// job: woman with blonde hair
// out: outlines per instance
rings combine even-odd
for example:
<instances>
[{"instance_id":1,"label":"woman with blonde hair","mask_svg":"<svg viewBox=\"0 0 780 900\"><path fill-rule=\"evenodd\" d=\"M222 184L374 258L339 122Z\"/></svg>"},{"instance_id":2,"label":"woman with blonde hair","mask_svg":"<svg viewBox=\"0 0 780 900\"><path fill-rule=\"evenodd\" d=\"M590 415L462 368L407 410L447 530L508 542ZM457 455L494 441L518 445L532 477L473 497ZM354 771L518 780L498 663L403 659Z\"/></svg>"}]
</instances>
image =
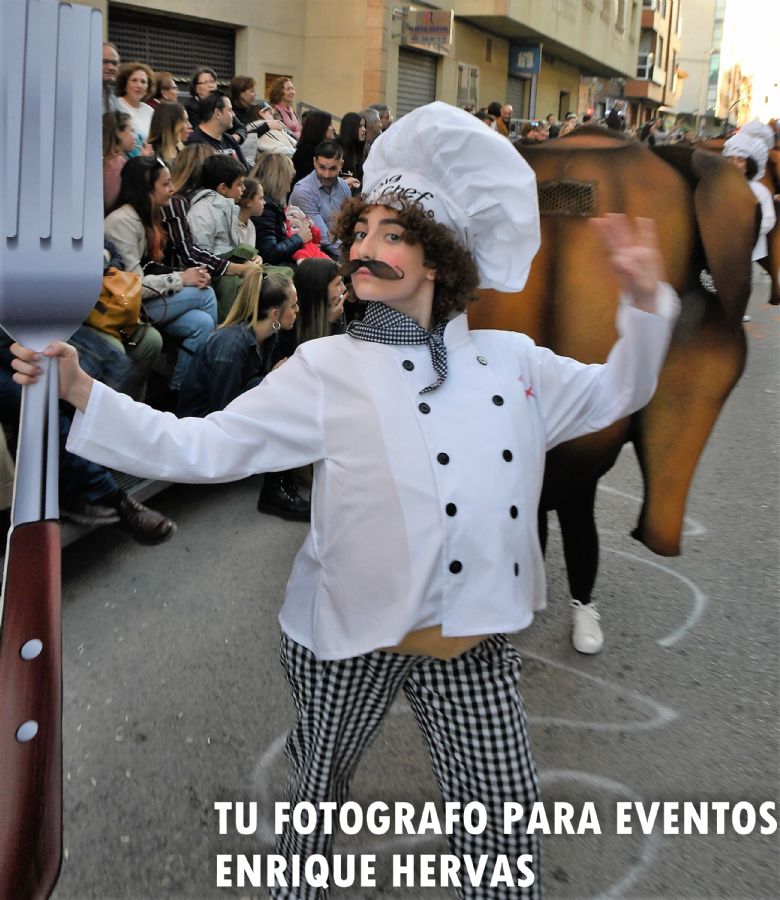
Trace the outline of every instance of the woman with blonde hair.
<instances>
[{"instance_id":1,"label":"woman with blonde hair","mask_svg":"<svg viewBox=\"0 0 780 900\"><path fill-rule=\"evenodd\" d=\"M162 101L154 110L149 130L148 141L157 156L161 159L170 167L178 154L184 147L184 142L191 129L187 113L185 107L177 102Z\"/></svg>"},{"instance_id":2,"label":"woman with blonde hair","mask_svg":"<svg viewBox=\"0 0 780 900\"><path fill-rule=\"evenodd\" d=\"M295 234L289 235L285 210L294 172L293 165L289 157L279 154L266 154L259 159L251 174L264 187L265 205L262 215L253 218L256 234L256 247L265 263L277 265L294 265L293 255L312 240L311 228L304 221Z\"/></svg>"},{"instance_id":3,"label":"woman with blonde hair","mask_svg":"<svg viewBox=\"0 0 780 900\"><path fill-rule=\"evenodd\" d=\"M206 159L215 153L214 148L206 144L196 143L186 145L177 155L171 167L172 182L177 195L187 196L200 186L200 174L202 166Z\"/></svg>"},{"instance_id":4,"label":"woman with blonde hair","mask_svg":"<svg viewBox=\"0 0 780 900\"><path fill-rule=\"evenodd\" d=\"M302 125L292 107L295 94L295 88L291 79L285 75L274 80L269 89L268 102L280 113L283 124L296 140L300 139Z\"/></svg>"},{"instance_id":5,"label":"woman with blonde hair","mask_svg":"<svg viewBox=\"0 0 780 900\"><path fill-rule=\"evenodd\" d=\"M278 351L278 335L293 328L298 312L296 290L290 278L278 272L266 274L258 270L246 277L225 320L196 353L181 392L177 409L178 417L203 417L223 409L237 397L259 384L269 372L284 362ZM295 481L289 472L266 473L258 502L258 510L287 519L306 521L310 515L310 504L299 495Z\"/></svg>"},{"instance_id":6,"label":"woman with blonde hair","mask_svg":"<svg viewBox=\"0 0 780 900\"><path fill-rule=\"evenodd\" d=\"M291 279L279 273L267 274L257 269L246 277L225 320L196 351L183 383L177 408L177 415L202 417L224 408L238 396L258 384L280 361L276 353L278 332L293 329L298 311L296 291Z\"/></svg>"}]
</instances>

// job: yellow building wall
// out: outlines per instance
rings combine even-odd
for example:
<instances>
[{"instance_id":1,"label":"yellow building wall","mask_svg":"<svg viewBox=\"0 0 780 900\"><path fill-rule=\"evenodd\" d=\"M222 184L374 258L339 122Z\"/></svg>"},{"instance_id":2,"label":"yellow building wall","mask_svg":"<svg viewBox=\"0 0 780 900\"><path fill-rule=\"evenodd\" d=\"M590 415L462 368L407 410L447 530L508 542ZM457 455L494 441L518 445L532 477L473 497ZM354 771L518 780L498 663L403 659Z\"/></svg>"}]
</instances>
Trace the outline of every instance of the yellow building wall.
<instances>
[{"instance_id":1,"label":"yellow building wall","mask_svg":"<svg viewBox=\"0 0 780 900\"><path fill-rule=\"evenodd\" d=\"M297 100L327 109L338 117L350 110L359 111L370 103L391 101L397 95L399 37L401 29L395 0L122 0L122 6L228 26L236 28L236 72L254 77L261 89L268 74L289 74L295 83ZM457 103L457 63L478 66L480 75L478 103L483 106L494 100L505 101L510 41L456 19L453 32L453 45L448 56L440 58L436 97L451 103ZM613 23L606 23L599 14L603 0L597 0L594 17L583 3L575 23L554 12L555 4L506 0L453 0L452 8L458 11L497 12L516 17L524 15L541 28L561 27L560 40L569 35L580 51L597 53L600 47L617 64L616 49L629 44L629 33L618 34ZM539 80L536 115L557 112L559 91L569 91L573 110L577 108L578 72L574 67L557 60L553 63L544 62ZM106 10L108 0L75 0ZM632 42L631 59L634 66L636 47ZM489 60L486 40L492 43ZM575 25L583 26L578 34Z\"/></svg>"},{"instance_id":2,"label":"yellow building wall","mask_svg":"<svg viewBox=\"0 0 780 900\"><path fill-rule=\"evenodd\" d=\"M569 111L577 112L580 83L580 74L578 69L559 60L552 62L543 59L537 87L536 117L542 119L552 112L558 117L561 92L569 92Z\"/></svg>"},{"instance_id":3,"label":"yellow building wall","mask_svg":"<svg viewBox=\"0 0 780 900\"><path fill-rule=\"evenodd\" d=\"M630 74L636 67L637 40L640 28L641 1L634 6L635 0L625 2L624 22L617 22L619 4L614 0L512 0L438 0L436 6L452 8L456 15L507 18L539 34L543 43L545 35L626 75Z\"/></svg>"},{"instance_id":4,"label":"yellow building wall","mask_svg":"<svg viewBox=\"0 0 780 900\"><path fill-rule=\"evenodd\" d=\"M123 0L122 6L146 10L151 13L199 20L236 28L236 73L253 76L262 90L267 74L289 74L295 83L297 100L325 108L338 116L350 110L360 110L368 102L379 101L382 79L377 72L379 62L367 59L368 50L377 48L378 38L371 25L384 22L385 0L234 0ZM75 0L102 9L105 15L108 5L107 0ZM364 72L376 95L367 100ZM103 24L107 34L107 18Z\"/></svg>"},{"instance_id":5,"label":"yellow building wall","mask_svg":"<svg viewBox=\"0 0 780 900\"><path fill-rule=\"evenodd\" d=\"M367 72L367 37L374 46L377 28L381 29L384 17L384 8L381 0L377 3L370 0L339 0L335 4L320 0L310 0L306 5L306 27L304 48L300 62L302 69L296 87L298 94L297 98L325 109L341 117L346 111L360 111L364 106L364 93L367 88L377 92L381 89L381 74L374 59L370 68Z\"/></svg>"},{"instance_id":6,"label":"yellow building wall","mask_svg":"<svg viewBox=\"0 0 780 900\"><path fill-rule=\"evenodd\" d=\"M479 68L479 85L478 106L486 106L492 101L503 102L506 92L509 46L508 41L481 31L465 23L456 21L453 31L453 45L448 56L443 58L439 70L439 78L437 86L437 99L453 104L457 103L458 62ZM488 39L491 43L488 52ZM490 54L490 61L486 58Z\"/></svg>"}]
</instances>

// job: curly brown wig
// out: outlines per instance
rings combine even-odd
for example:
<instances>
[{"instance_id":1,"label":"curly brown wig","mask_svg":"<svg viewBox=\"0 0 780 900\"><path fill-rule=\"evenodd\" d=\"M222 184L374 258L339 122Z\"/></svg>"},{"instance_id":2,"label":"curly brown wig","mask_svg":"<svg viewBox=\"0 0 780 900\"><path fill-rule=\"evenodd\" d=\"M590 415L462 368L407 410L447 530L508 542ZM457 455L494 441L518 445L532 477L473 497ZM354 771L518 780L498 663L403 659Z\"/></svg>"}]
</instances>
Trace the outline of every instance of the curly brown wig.
<instances>
[{"instance_id":1,"label":"curly brown wig","mask_svg":"<svg viewBox=\"0 0 780 900\"><path fill-rule=\"evenodd\" d=\"M424 252L424 262L427 267L436 269L432 317L434 323L449 319L453 313L464 311L467 303L476 299L479 276L474 258L455 238L450 229L432 219L429 213L418 203L403 202L400 211L392 207L404 229L403 240L410 245L421 245ZM341 262L348 261L356 224L363 212L372 207L362 197L356 196L345 202L341 208L334 226L334 235L341 240Z\"/></svg>"}]
</instances>

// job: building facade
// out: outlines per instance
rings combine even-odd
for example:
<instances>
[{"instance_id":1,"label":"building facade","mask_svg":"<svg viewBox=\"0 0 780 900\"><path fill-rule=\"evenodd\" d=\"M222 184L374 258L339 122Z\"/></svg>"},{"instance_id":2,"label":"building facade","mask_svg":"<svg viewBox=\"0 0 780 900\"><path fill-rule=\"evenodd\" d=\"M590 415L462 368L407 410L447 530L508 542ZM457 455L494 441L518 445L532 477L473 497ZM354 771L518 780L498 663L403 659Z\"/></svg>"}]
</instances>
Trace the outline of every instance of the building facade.
<instances>
[{"instance_id":1,"label":"building facade","mask_svg":"<svg viewBox=\"0 0 780 900\"><path fill-rule=\"evenodd\" d=\"M624 82L624 97L628 106L631 121L636 125L640 125L673 108L680 90L678 75L683 15L682 0L642 0L641 25L635 75Z\"/></svg>"},{"instance_id":2,"label":"building facade","mask_svg":"<svg viewBox=\"0 0 780 900\"><path fill-rule=\"evenodd\" d=\"M725 15L727 0L685 0L682 33L682 51L678 59L679 64L678 77L681 82L681 88L673 106L673 111L690 122L697 136L704 136L718 131L720 127L718 96L718 86L720 78Z\"/></svg>"},{"instance_id":3,"label":"building facade","mask_svg":"<svg viewBox=\"0 0 780 900\"><path fill-rule=\"evenodd\" d=\"M124 60L140 59L158 70L169 70L183 85L196 65L210 65L224 82L237 73L254 76L260 94L277 75L289 75L303 104L327 109L337 116L378 101L389 104L398 115L434 99L462 105L484 106L493 101L512 103L515 118L540 118L551 113L562 119L568 111L605 113L610 100L596 97L603 86L621 85L636 74L642 24L646 11L641 0L455 0L402 5L391 0L175 0L77 0L104 10L107 36L116 43ZM660 55L649 84L662 69Z\"/></svg>"}]
</instances>

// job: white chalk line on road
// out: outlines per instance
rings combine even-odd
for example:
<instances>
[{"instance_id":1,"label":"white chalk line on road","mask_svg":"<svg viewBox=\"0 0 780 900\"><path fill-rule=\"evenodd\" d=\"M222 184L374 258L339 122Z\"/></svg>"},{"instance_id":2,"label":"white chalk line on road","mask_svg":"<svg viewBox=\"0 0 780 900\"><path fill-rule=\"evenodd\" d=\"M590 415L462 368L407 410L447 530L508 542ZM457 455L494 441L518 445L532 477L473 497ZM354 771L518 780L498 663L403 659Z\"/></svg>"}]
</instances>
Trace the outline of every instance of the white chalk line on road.
<instances>
[{"instance_id":1,"label":"white chalk line on road","mask_svg":"<svg viewBox=\"0 0 780 900\"><path fill-rule=\"evenodd\" d=\"M540 770L539 777L542 784L561 781L573 781L584 785L591 790L619 796L632 801L641 801L642 798L625 785L608 778L583 771L559 769L552 770ZM659 845L659 837L652 831L642 843L638 861L619 879L611 884L602 892L594 896L591 900L609 900L620 897L635 884L650 867L656 857Z\"/></svg>"},{"instance_id":2,"label":"white chalk line on road","mask_svg":"<svg viewBox=\"0 0 780 900\"><path fill-rule=\"evenodd\" d=\"M684 524L683 534L688 537L699 536L703 535L707 533L707 529L702 523L690 516L685 515L683 520ZM598 490L607 493L627 499L639 504L643 504L643 499L637 496L632 494L607 485L600 481L598 485Z\"/></svg>"},{"instance_id":3,"label":"white chalk line on road","mask_svg":"<svg viewBox=\"0 0 780 900\"><path fill-rule=\"evenodd\" d=\"M547 716L529 716L529 723L537 725L557 726L607 732L634 731L650 730L663 727L676 719L678 715L674 710L639 692L623 687L605 679L533 651L523 648L519 651L523 657L532 658L552 667L561 669L617 695L629 700L632 704L650 709L651 717L647 719L616 722L592 722L587 720Z\"/></svg>"},{"instance_id":4,"label":"white chalk line on road","mask_svg":"<svg viewBox=\"0 0 780 900\"><path fill-rule=\"evenodd\" d=\"M271 744L259 759L252 776L252 784L262 800L260 814L258 818L258 835L265 844L274 845L275 837L268 813L272 807L269 786L270 767L283 749L287 735L280 735ZM620 782L584 771L561 769L543 769L538 773L541 785L564 781L572 781L583 785L590 790L589 798L593 798L595 792L623 797L636 801L642 799L629 788ZM620 897L635 884L651 865L657 853L658 837L652 833L643 841L638 861L621 877L596 896L592 900L607 900ZM401 835L371 841L370 846L364 846L359 852L364 853L369 851L379 853L418 849L440 838L424 835Z\"/></svg>"},{"instance_id":5,"label":"white chalk line on road","mask_svg":"<svg viewBox=\"0 0 780 900\"><path fill-rule=\"evenodd\" d=\"M607 547L602 547L603 551L649 566L668 575L684 584L690 590L693 600L693 608L684 622L676 629L664 637L657 640L658 645L665 647L671 647L689 633L701 618L708 603L707 595L689 578L654 560L649 559L624 551Z\"/></svg>"}]
</instances>

